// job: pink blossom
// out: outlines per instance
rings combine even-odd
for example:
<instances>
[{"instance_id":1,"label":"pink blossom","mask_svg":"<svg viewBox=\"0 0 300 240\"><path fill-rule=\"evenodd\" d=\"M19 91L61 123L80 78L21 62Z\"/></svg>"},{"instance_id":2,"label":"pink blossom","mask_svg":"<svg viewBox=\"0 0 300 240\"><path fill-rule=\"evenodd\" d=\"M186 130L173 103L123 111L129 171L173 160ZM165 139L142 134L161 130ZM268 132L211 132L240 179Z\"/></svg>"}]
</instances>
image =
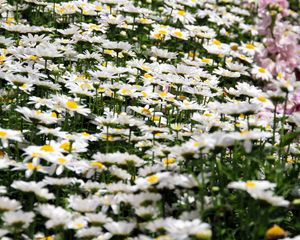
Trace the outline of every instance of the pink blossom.
<instances>
[{"instance_id":1,"label":"pink blossom","mask_svg":"<svg viewBox=\"0 0 300 240\"><path fill-rule=\"evenodd\" d=\"M261 20L258 25L259 33L265 37L264 41L265 49L256 54L256 60L260 66L267 69L275 76L279 73L283 74L285 77L289 78L293 77L295 72L295 68L300 65L300 56L299 52L300 48L298 41L300 38L300 28L292 25L288 22L281 20L283 19L281 14L278 14L274 20L274 25L272 25L272 18L267 8L268 4L275 4L279 5L283 9L288 10L288 2L285 0L259 0L259 8L260 16Z\"/></svg>"},{"instance_id":2,"label":"pink blossom","mask_svg":"<svg viewBox=\"0 0 300 240\"><path fill-rule=\"evenodd\" d=\"M292 114L294 112L299 112L300 110L300 90L296 91L295 91L292 96L289 104L291 106L287 109L287 113L289 114Z\"/></svg>"},{"instance_id":3,"label":"pink blossom","mask_svg":"<svg viewBox=\"0 0 300 240\"><path fill-rule=\"evenodd\" d=\"M289 5L288 1L286 0L260 0L259 3L259 8L262 9L266 9L269 4L273 4L273 5L277 4L280 8L284 10L288 9Z\"/></svg>"}]
</instances>

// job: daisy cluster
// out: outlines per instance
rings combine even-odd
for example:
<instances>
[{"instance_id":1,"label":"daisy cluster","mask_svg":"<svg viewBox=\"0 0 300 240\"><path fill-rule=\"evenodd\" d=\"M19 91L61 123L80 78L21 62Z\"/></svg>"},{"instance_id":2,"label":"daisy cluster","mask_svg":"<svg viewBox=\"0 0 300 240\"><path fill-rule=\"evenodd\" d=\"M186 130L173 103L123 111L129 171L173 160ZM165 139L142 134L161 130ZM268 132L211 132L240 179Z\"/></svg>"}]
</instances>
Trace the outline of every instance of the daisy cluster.
<instances>
[{"instance_id":1,"label":"daisy cluster","mask_svg":"<svg viewBox=\"0 0 300 240\"><path fill-rule=\"evenodd\" d=\"M300 227L299 145L298 140L300 125L299 47L300 33L298 12L289 9L288 1L214 0L100 0L95 1L23 0L0 0L0 235L1 239L67 240L72 239L153 240L222 239L299 239Z\"/></svg>"}]
</instances>

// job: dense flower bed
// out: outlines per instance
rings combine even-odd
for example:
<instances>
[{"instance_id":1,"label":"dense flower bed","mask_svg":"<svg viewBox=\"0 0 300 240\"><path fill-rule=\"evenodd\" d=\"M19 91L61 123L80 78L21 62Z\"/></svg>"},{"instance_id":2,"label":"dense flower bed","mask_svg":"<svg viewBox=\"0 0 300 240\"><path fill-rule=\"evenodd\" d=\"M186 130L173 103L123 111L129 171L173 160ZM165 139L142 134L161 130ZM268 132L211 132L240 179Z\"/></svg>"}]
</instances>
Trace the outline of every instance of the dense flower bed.
<instances>
[{"instance_id":1,"label":"dense flower bed","mask_svg":"<svg viewBox=\"0 0 300 240\"><path fill-rule=\"evenodd\" d=\"M295 1L277 0L102 0L95 1L22 0L0 0L0 174L0 239L68 240L73 239L129 239L136 240L235 239L239 240L276 239L300 239L300 181L299 177L300 151L298 141L300 122L300 50L299 3Z\"/></svg>"}]
</instances>

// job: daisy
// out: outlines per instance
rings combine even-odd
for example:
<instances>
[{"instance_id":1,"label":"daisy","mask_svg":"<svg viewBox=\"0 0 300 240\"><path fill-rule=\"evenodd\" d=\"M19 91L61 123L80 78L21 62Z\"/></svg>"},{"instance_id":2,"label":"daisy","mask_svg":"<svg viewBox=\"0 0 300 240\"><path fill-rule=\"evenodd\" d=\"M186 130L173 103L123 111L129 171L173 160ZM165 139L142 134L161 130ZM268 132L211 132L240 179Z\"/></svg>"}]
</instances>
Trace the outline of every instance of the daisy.
<instances>
[{"instance_id":1,"label":"daisy","mask_svg":"<svg viewBox=\"0 0 300 240\"><path fill-rule=\"evenodd\" d=\"M86 226L87 228L87 222L85 218L83 217L77 217L74 219L69 223L68 222L68 227L69 229L73 229L77 230L84 229Z\"/></svg>"},{"instance_id":2,"label":"daisy","mask_svg":"<svg viewBox=\"0 0 300 240\"><path fill-rule=\"evenodd\" d=\"M46 169L47 168L45 168L39 164L39 161L34 161L36 162L19 163L14 164L15 167L11 170L25 170L25 177L28 178L32 176L32 175L35 171L43 173L48 173Z\"/></svg>"},{"instance_id":3,"label":"daisy","mask_svg":"<svg viewBox=\"0 0 300 240\"><path fill-rule=\"evenodd\" d=\"M230 51L229 49L230 49L228 45L223 43L216 39L212 40L207 43L203 44L203 46L207 51L209 53L219 55L228 55Z\"/></svg>"},{"instance_id":4,"label":"daisy","mask_svg":"<svg viewBox=\"0 0 300 240\"><path fill-rule=\"evenodd\" d=\"M254 191L248 193L255 199L259 199L267 202L273 206L288 207L290 203L290 202L286 200L281 196L275 196L273 192L271 191Z\"/></svg>"},{"instance_id":5,"label":"daisy","mask_svg":"<svg viewBox=\"0 0 300 240\"><path fill-rule=\"evenodd\" d=\"M77 183L77 182L82 184L83 183L74 178L61 178L63 177L58 178L54 178L46 176L43 180L42 182L45 183L45 187L46 185L59 186L64 186L71 185Z\"/></svg>"},{"instance_id":6,"label":"daisy","mask_svg":"<svg viewBox=\"0 0 300 240\"><path fill-rule=\"evenodd\" d=\"M257 44L253 43L242 43L241 49L245 55L250 56L254 56L257 50L257 47L255 45Z\"/></svg>"},{"instance_id":7,"label":"daisy","mask_svg":"<svg viewBox=\"0 0 300 240\"><path fill-rule=\"evenodd\" d=\"M271 73L266 69L258 66L254 66L251 71L251 73L256 79L260 79L265 81L269 81L272 80L273 77Z\"/></svg>"},{"instance_id":8,"label":"daisy","mask_svg":"<svg viewBox=\"0 0 300 240\"><path fill-rule=\"evenodd\" d=\"M112 236L112 234L108 233L103 233L101 227L90 227L86 228L83 228L76 231L76 237L81 238L93 238L97 239L102 238L100 239L106 240L110 239Z\"/></svg>"},{"instance_id":9,"label":"daisy","mask_svg":"<svg viewBox=\"0 0 300 240\"><path fill-rule=\"evenodd\" d=\"M92 111L88 108L86 108L78 103L77 99L72 99L66 96L62 95L54 95L53 98L53 110L55 110L59 112L64 111L68 111L72 117L73 116L75 112L81 114L85 116L86 116Z\"/></svg>"},{"instance_id":10,"label":"daisy","mask_svg":"<svg viewBox=\"0 0 300 240\"><path fill-rule=\"evenodd\" d=\"M91 111L90 109L86 108L83 107L85 106L79 105L76 101L69 99L71 100L65 101L63 106L72 114L70 115L74 115L74 112L76 112L85 116L87 116Z\"/></svg>"},{"instance_id":11,"label":"daisy","mask_svg":"<svg viewBox=\"0 0 300 240\"><path fill-rule=\"evenodd\" d=\"M53 163L49 170L49 174L52 175L55 171L56 175L60 175L63 173L64 169L65 168L72 169L72 167L73 155L70 154L66 156L62 155L58 155L49 157L45 157L45 159L52 163Z\"/></svg>"},{"instance_id":12,"label":"daisy","mask_svg":"<svg viewBox=\"0 0 300 240\"><path fill-rule=\"evenodd\" d=\"M218 69L215 69L214 72L215 74L225 77L234 78L238 78L242 75L238 72L233 72L225 69L221 67L218 67Z\"/></svg>"},{"instance_id":13,"label":"daisy","mask_svg":"<svg viewBox=\"0 0 300 240\"><path fill-rule=\"evenodd\" d=\"M177 55L177 53L171 52L167 51L169 50L160 49L156 47L152 46L150 51L151 55L157 57L157 58L168 59L175 59Z\"/></svg>"},{"instance_id":14,"label":"daisy","mask_svg":"<svg viewBox=\"0 0 300 240\"><path fill-rule=\"evenodd\" d=\"M16 130L6 129L0 128L0 137L2 144L4 148L8 147L9 140L11 140L21 142L23 138L23 136L21 132Z\"/></svg>"},{"instance_id":15,"label":"daisy","mask_svg":"<svg viewBox=\"0 0 300 240\"><path fill-rule=\"evenodd\" d=\"M170 33L170 35L176 38L184 40L188 40L188 36L189 37L187 32L183 31L179 29L173 29Z\"/></svg>"},{"instance_id":16,"label":"daisy","mask_svg":"<svg viewBox=\"0 0 300 240\"><path fill-rule=\"evenodd\" d=\"M1 212L8 211L15 211L21 208L22 207L20 202L16 200L8 198L9 197L0 197L0 210Z\"/></svg>"},{"instance_id":17,"label":"daisy","mask_svg":"<svg viewBox=\"0 0 300 240\"><path fill-rule=\"evenodd\" d=\"M276 186L277 185L266 180L250 180L245 182L242 181L232 182L228 184L228 188L230 188L244 190L248 191L257 190L263 191L271 189L272 191Z\"/></svg>"},{"instance_id":18,"label":"daisy","mask_svg":"<svg viewBox=\"0 0 300 240\"><path fill-rule=\"evenodd\" d=\"M40 122L48 125L49 124L57 123L60 119L57 114L56 112L52 111L44 112L40 110L34 110L30 109L27 107L22 107L18 106L16 109L17 112L21 113L24 117L25 120L29 122Z\"/></svg>"},{"instance_id":19,"label":"daisy","mask_svg":"<svg viewBox=\"0 0 300 240\"><path fill-rule=\"evenodd\" d=\"M121 221L117 222L105 223L104 228L108 230L111 234L123 236L129 235L134 229L136 227L136 223L132 222Z\"/></svg>"},{"instance_id":20,"label":"daisy","mask_svg":"<svg viewBox=\"0 0 300 240\"><path fill-rule=\"evenodd\" d=\"M10 226L18 228L28 228L30 224L34 221L35 214L32 212L25 212L21 210L17 210L19 211L13 211L5 212L2 217L2 221L3 220L5 225L8 226Z\"/></svg>"},{"instance_id":21,"label":"daisy","mask_svg":"<svg viewBox=\"0 0 300 240\"><path fill-rule=\"evenodd\" d=\"M172 18L173 22L179 21L184 24L193 24L196 20L192 14L182 9L177 9L179 10L173 10L172 13Z\"/></svg>"},{"instance_id":22,"label":"daisy","mask_svg":"<svg viewBox=\"0 0 300 240\"><path fill-rule=\"evenodd\" d=\"M143 115L147 117L151 117L153 115L154 109L155 108L152 108L148 105L144 106L146 107L139 107L131 106L130 109Z\"/></svg>"},{"instance_id":23,"label":"daisy","mask_svg":"<svg viewBox=\"0 0 300 240\"><path fill-rule=\"evenodd\" d=\"M94 196L87 198L82 198L81 196L73 195L75 196L70 196L68 200L69 204L69 207L77 211L82 212L95 212L100 203L98 200L98 197Z\"/></svg>"},{"instance_id":24,"label":"daisy","mask_svg":"<svg viewBox=\"0 0 300 240\"><path fill-rule=\"evenodd\" d=\"M36 207L36 211L37 211L43 216L49 219L45 224L46 228L48 229L60 227L64 227L65 228L72 218L72 214L68 211L61 207L56 207L52 205L48 204L40 204Z\"/></svg>"},{"instance_id":25,"label":"daisy","mask_svg":"<svg viewBox=\"0 0 300 240\"><path fill-rule=\"evenodd\" d=\"M27 182L19 180L15 180L12 184L11 187L12 187L19 190L23 192L31 192L35 194L38 197L42 199L50 200L55 198L54 194L49 192L47 188L44 188L44 183L42 182L35 182L33 181Z\"/></svg>"},{"instance_id":26,"label":"daisy","mask_svg":"<svg viewBox=\"0 0 300 240\"><path fill-rule=\"evenodd\" d=\"M106 49L113 49L117 51L117 52L122 51L129 51L131 49L132 45L126 42L119 42L105 41L104 43L103 41L102 47Z\"/></svg>"},{"instance_id":27,"label":"daisy","mask_svg":"<svg viewBox=\"0 0 300 240\"><path fill-rule=\"evenodd\" d=\"M86 174L86 177L89 178L90 178L96 174L96 172L101 172L107 169L107 168L104 164L99 161L90 161L92 162L88 162L89 166L89 168Z\"/></svg>"}]
</instances>

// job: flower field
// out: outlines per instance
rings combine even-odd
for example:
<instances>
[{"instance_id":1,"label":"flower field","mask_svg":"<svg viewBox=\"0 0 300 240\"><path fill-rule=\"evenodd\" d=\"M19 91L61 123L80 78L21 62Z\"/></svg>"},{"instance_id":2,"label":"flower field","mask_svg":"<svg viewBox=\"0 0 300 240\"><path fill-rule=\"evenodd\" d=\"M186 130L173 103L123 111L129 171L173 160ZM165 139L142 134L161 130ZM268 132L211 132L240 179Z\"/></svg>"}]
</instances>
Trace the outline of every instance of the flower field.
<instances>
[{"instance_id":1,"label":"flower field","mask_svg":"<svg viewBox=\"0 0 300 240\"><path fill-rule=\"evenodd\" d=\"M89 240L211 240L300 240L300 148L299 144L300 124L300 3L296 0L81 0L70 1L49 0L0 0L0 239L70 240L74 239Z\"/></svg>"}]
</instances>

